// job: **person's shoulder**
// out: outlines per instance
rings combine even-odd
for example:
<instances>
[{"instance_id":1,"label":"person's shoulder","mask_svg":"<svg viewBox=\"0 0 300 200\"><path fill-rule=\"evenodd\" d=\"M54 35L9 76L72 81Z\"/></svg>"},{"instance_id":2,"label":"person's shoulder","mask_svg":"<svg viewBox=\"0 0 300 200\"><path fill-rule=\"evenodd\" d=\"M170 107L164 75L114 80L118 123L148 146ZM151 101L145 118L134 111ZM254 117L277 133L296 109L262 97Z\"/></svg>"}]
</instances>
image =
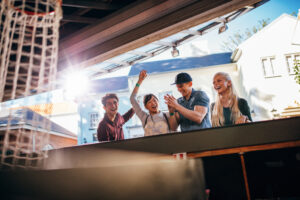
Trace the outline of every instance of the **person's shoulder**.
<instances>
[{"instance_id":1,"label":"person's shoulder","mask_svg":"<svg viewBox=\"0 0 300 200\"><path fill-rule=\"evenodd\" d=\"M105 119L104 118L99 122L98 126L97 131L98 132L102 130L104 130L107 125Z\"/></svg>"},{"instance_id":2,"label":"person's shoulder","mask_svg":"<svg viewBox=\"0 0 300 200\"><path fill-rule=\"evenodd\" d=\"M242 98L238 98L238 106L240 110L248 110L249 108L249 106L247 100Z\"/></svg>"},{"instance_id":3,"label":"person's shoulder","mask_svg":"<svg viewBox=\"0 0 300 200\"><path fill-rule=\"evenodd\" d=\"M184 98L182 97L180 97L176 100L179 102L180 102L184 101Z\"/></svg>"},{"instance_id":4,"label":"person's shoulder","mask_svg":"<svg viewBox=\"0 0 300 200\"><path fill-rule=\"evenodd\" d=\"M124 115L129 112L130 112L132 108L130 109L125 113L122 115L123 114L121 114L118 112L117 111L116 118L119 118L117 119L124 117L122 116Z\"/></svg>"},{"instance_id":5,"label":"person's shoulder","mask_svg":"<svg viewBox=\"0 0 300 200\"><path fill-rule=\"evenodd\" d=\"M247 100L243 98L238 98L238 103L240 104L244 104L242 105L247 104Z\"/></svg>"},{"instance_id":6,"label":"person's shoulder","mask_svg":"<svg viewBox=\"0 0 300 200\"><path fill-rule=\"evenodd\" d=\"M208 97L206 93L207 92L205 92L201 90L195 90L195 96L200 98L204 97Z\"/></svg>"},{"instance_id":7,"label":"person's shoulder","mask_svg":"<svg viewBox=\"0 0 300 200\"><path fill-rule=\"evenodd\" d=\"M104 118L99 122L98 127L103 126L105 123L105 119Z\"/></svg>"}]
</instances>

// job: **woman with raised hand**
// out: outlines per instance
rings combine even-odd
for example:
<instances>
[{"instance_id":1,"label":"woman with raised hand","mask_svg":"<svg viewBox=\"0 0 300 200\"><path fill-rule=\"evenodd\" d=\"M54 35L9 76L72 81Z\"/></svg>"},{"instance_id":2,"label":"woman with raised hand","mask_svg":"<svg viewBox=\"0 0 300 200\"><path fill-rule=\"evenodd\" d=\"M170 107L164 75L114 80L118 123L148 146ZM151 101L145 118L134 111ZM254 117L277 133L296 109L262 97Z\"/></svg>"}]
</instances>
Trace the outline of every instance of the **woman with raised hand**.
<instances>
[{"instance_id":1,"label":"woman with raised hand","mask_svg":"<svg viewBox=\"0 0 300 200\"><path fill-rule=\"evenodd\" d=\"M136 99L137 94L140 87L143 81L147 76L147 72L144 70L142 70L139 75L139 78L131 95L130 98L131 103L137 115L141 121L144 129L144 135L147 136L162 134L170 132L169 117L169 113L165 113L159 110L159 102L157 97L153 94L145 94L143 102L145 107L148 112L143 111Z\"/></svg>"},{"instance_id":2,"label":"woman with raised hand","mask_svg":"<svg viewBox=\"0 0 300 200\"><path fill-rule=\"evenodd\" d=\"M214 89L216 90L217 94L216 102L211 104L211 117L212 127L215 127L227 125L239 124L251 122L252 120L250 112L250 109L246 100L242 98L239 98L235 90L229 74L224 72L219 72L214 75L213 82Z\"/></svg>"}]
</instances>

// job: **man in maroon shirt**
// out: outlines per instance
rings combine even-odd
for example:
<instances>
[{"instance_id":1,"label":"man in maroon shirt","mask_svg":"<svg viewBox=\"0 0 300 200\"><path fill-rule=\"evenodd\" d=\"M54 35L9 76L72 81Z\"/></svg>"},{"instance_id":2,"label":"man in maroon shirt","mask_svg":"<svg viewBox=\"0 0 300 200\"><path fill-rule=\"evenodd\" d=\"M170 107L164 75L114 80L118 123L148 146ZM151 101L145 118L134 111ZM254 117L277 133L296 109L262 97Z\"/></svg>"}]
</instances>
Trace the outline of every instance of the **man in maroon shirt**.
<instances>
[{"instance_id":1,"label":"man in maroon shirt","mask_svg":"<svg viewBox=\"0 0 300 200\"><path fill-rule=\"evenodd\" d=\"M119 100L116 94L106 94L102 99L102 101L103 107L106 112L101 122L99 123L97 131L98 141L106 141L123 140L124 138L124 133L122 127L134 114L134 110L132 108L123 115L123 116L118 113Z\"/></svg>"}]
</instances>

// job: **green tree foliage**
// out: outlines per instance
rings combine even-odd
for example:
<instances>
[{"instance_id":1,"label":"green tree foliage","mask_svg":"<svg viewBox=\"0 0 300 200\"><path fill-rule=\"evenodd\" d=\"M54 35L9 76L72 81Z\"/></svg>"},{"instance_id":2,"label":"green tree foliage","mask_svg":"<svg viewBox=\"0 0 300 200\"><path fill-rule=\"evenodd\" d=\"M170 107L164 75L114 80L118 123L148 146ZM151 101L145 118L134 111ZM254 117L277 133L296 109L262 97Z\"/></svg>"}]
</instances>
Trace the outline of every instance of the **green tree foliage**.
<instances>
[{"instance_id":1,"label":"green tree foliage","mask_svg":"<svg viewBox=\"0 0 300 200\"><path fill-rule=\"evenodd\" d=\"M300 60L294 60L294 69L295 77L294 77L297 83L300 85Z\"/></svg>"},{"instance_id":2,"label":"green tree foliage","mask_svg":"<svg viewBox=\"0 0 300 200\"><path fill-rule=\"evenodd\" d=\"M258 21L258 22L259 23L251 28L247 28L242 34L239 30L233 34L234 35L229 36L227 40L222 42L222 46L223 50L228 51L234 51L237 47L240 44L244 41L249 38L256 33L268 25L270 21L269 17L268 19L263 19Z\"/></svg>"},{"instance_id":3,"label":"green tree foliage","mask_svg":"<svg viewBox=\"0 0 300 200\"><path fill-rule=\"evenodd\" d=\"M297 17L297 13L298 12L294 11L289 15L296 17Z\"/></svg>"}]
</instances>

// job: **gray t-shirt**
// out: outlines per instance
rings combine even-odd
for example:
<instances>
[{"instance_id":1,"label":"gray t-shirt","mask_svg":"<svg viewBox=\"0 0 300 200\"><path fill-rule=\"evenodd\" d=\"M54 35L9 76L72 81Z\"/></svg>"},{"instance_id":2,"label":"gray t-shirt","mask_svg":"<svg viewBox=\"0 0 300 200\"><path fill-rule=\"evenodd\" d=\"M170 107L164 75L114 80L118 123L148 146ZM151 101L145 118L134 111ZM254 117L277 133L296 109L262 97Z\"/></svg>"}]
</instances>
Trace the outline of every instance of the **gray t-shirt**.
<instances>
[{"instance_id":1,"label":"gray t-shirt","mask_svg":"<svg viewBox=\"0 0 300 200\"><path fill-rule=\"evenodd\" d=\"M205 92L201 91L197 91L193 89L192 88L192 93L189 99L190 100L187 100L183 97L181 97L177 100L179 104L186 108L190 110L194 110L194 107L197 106L203 106L207 108L207 113L200 124L197 123L186 118L181 114L178 111L179 115L179 124L181 128L181 131L188 131L193 130L206 128L210 128L211 126L211 124L209 116L209 99Z\"/></svg>"}]
</instances>

